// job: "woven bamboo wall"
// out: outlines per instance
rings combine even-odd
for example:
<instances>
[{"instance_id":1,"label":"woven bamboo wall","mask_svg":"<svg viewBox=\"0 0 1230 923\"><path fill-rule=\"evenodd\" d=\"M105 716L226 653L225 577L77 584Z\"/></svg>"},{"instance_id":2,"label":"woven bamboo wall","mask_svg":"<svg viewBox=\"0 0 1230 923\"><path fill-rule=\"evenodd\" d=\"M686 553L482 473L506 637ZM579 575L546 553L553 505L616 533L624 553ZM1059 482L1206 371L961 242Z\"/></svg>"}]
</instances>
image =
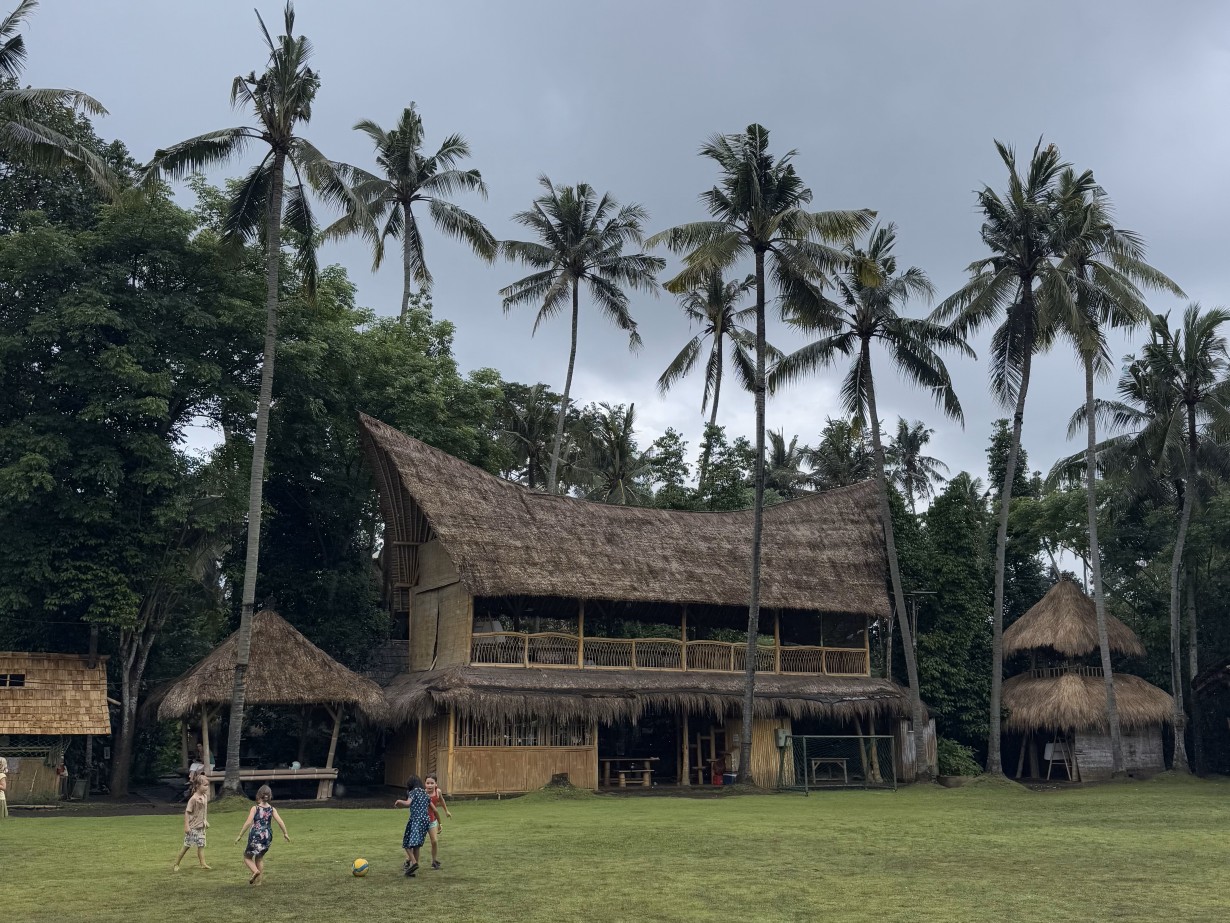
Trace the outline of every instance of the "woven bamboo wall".
<instances>
[{"instance_id":1,"label":"woven bamboo wall","mask_svg":"<svg viewBox=\"0 0 1230 923\"><path fill-rule=\"evenodd\" d=\"M0 652L0 674L24 674L24 686L18 688L0 687L0 734L41 735L109 735L111 731L107 701L105 658L99 658L91 671L86 659L80 655L18 652Z\"/></svg>"},{"instance_id":2,"label":"woven bamboo wall","mask_svg":"<svg viewBox=\"0 0 1230 923\"><path fill-rule=\"evenodd\" d=\"M437 644L436 667L454 664L470 662L473 621L472 598L461 584L453 584L440 591L439 608L439 636Z\"/></svg>"},{"instance_id":3,"label":"woven bamboo wall","mask_svg":"<svg viewBox=\"0 0 1230 923\"><path fill-rule=\"evenodd\" d=\"M9 770L6 778L8 802L16 804L36 804L54 801L60 797L60 781L55 772L54 765L48 765L49 760L55 758L50 749L38 751L24 749L21 756L7 755L5 748L0 748L0 755L5 755L9 763Z\"/></svg>"},{"instance_id":4,"label":"woven bamboo wall","mask_svg":"<svg viewBox=\"0 0 1230 923\"><path fill-rule=\"evenodd\" d=\"M423 588L434 588L460 579L458 572L438 539L433 539L419 549L418 585Z\"/></svg>"}]
</instances>

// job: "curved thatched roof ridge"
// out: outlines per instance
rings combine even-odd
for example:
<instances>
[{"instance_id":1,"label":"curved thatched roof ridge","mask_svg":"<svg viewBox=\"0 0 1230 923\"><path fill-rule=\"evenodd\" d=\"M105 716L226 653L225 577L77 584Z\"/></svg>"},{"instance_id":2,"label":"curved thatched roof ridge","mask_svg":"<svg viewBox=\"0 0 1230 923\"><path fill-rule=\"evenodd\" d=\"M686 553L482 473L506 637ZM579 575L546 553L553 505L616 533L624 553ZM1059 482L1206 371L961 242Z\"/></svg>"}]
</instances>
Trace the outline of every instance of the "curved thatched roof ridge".
<instances>
[{"instance_id":1,"label":"curved thatched roof ridge","mask_svg":"<svg viewBox=\"0 0 1230 923\"><path fill-rule=\"evenodd\" d=\"M650 709L723 716L741 708L744 678L741 674L697 671L687 673L619 670L498 669L462 665L424 673L402 675L385 688L391 724L400 725L455 709L459 715L490 719L544 716L565 719L577 718L605 723L637 719ZM892 681L878 678L758 675L755 690L756 713L764 718L775 715L842 719L908 715L909 705L904 689Z\"/></svg>"},{"instance_id":2,"label":"curved thatched roof ridge","mask_svg":"<svg viewBox=\"0 0 1230 923\"><path fill-rule=\"evenodd\" d=\"M1032 607L1003 633L1003 654L1009 656L1033 650L1051 649L1066 657L1082 657L1099 650L1095 603L1074 581L1064 578L1057 583ZM1129 656L1144 657L1145 650L1135 633L1116 617L1107 612L1107 631L1112 652Z\"/></svg>"},{"instance_id":3,"label":"curved thatched roof ridge","mask_svg":"<svg viewBox=\"0 0 1230 923\"><path fill-rule=\"evenodd\" d=\"M379 686L332 659L276 613L266 610L253 616L251 650L246 680L247 704L283 706L325 705L353 707L372 721L383 720L387 706ZM179 718L205 705L230 704L239 636L236 631L165 690L157 712L160 720Z\"/></svg>"},{"instance_id":4,"label":"curved thatched roof ridge","mask_svg":"<svg viewBox=\"0 0 1230 923\"><path fill-rule=\"evenodd\" d=\"M369 417L361 416L365 448L387 491L398 488L383 481L394 476L427 518L459 572L464 585L474 595L524 595L654 602L741 605L748 604L752 512L703 513L619 506L538 493L485 472ZM874 484L870 481L773 506L764 512L761 605L886 617L889 609L885 583L885 555ZM398 505L386 497L386 510Z\"/></svg>"},{"instance_id":5,"label":"curved thatched roof ridge","mask_svg":"<svg viewBox=\"0 0 1230 923\"><path fill-rule=\"evenodd\" d=\"M1035 730L1067 730L1108 732L1105 685L1102 677L1070 673L1052 677L1036 677L1025 673L1004 681L1002 692L1003 705L1010 712L1005 725L1006 730L1020 732ZM1126 730L1160 725L1170 720L1173 712L1173 699L1168 693L1134 675L1114 674L1116 703L1121 725Z\"/></svg>"}]
</instances>

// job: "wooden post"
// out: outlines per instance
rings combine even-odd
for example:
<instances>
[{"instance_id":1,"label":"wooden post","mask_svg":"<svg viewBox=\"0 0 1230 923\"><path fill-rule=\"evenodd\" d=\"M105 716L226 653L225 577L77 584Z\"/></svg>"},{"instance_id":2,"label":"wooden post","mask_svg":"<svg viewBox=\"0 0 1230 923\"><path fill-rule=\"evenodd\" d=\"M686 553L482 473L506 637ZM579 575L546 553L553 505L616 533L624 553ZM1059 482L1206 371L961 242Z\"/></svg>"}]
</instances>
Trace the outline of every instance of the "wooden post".
<instances>
[{"instance_id":1,"label":"wooden post","mask_svg":"<svg viewBox=\"0 0 1230 923\"><path fill-rule=\"evenodd\" d=\"M865 646L864 647L865 658L864 665L864 675L870 676L870 662L869 639L869 620L865 618L864 633Z\"/></svg>"},{"instance_id":2,"label":"wooden post","mask_svg":"<svg viewBox=\"0 0 1230 923\"><path fill-rule=\"evenodd\" d=\"M181 719L181 755L182 765L185 771L190 764L189 753L189 735L187 718Z\"/></svg>"},{"instance_id":3,"label":"wooden post","mask_svg":"<svg viewBox=\"0 0 1230 923\"><path fill-rule=\"evenodd\" d=\"M1016 778L1020 779L1023 773L1026 750L1029 743L1029 735L1027 732L1022 739L1021 744L1016 773Z\"/></svg>"},{"instance_id":4,"label":"wooden post","mask_svg":"<svg viewBox=\"0 0 1230 923\"><path fill-rule=\"evenodd\" d=\"M689 761L690 753L689 728L688 715L685 710L682 715L682 730L681 737L682 745L681 768L682 768L680 785L685 786L690 786L690 768Z\"/></svg>"},{"instance_id":5,"label":"wooden post","mask_svg":"<svg viewBox=\"0 0 1230 923\"><path fill-rule=\"evenodd\" d=\"M735 644L731 643L728 644L730 657L729 658L730 666L729 668L730 672L735 672Z\"/></svg>"},{"instance_id":6,"label":"wooden post","mask_svg":"<svg viewBox=\"0 0 1230 923\"><path fill-rule=\"evenodd\" d=\"M446 784L448 784L447 780L451 777L451 773L456 735L456 717L455 710L450 708L448 717L447 744L447 764L445 770Z\"/></svg>"},{"instance_id":7,"label":"wooden post","mask_svg":"<svg viewBox=\"0 0 1230 923\"><path fill-rule=\"evenodd\" d=\"M584 632L585 610L585 599L579 600L578 619L578 641L577 664L578 668L584 668Z\"/></svg>"},{"instance_id":8,"label":"wooden post","mask_svg":"<svg viewBox=\"0 0 1230 923\"><path fill-rule=\"evenodd\" d=\"M631 639L631 669L637 669L637 661L636 638Z\"/></svg>"},{"instance_id":9,"label":"wooden post","mask_svg":"<svg viewBox=\"0 0 1230 923\"><path fill-rule=\"evenodd\" d=\"M686 603L682 605L681 630L681 669L687 671L687 620L688 608ZM684 735L686 749L686 714L685 712L684 723L685 732ZM684 784L686 784L686 771L685 774L685 780Z\"/></svg>"},{"instance_id":10,"label":"wooden post","mask_svg":"<svg viewBox=\"0 0 1230 923\"><path fill-rule=\"evenodd\" d=\"M422 776L427 771L431 771L424 764L425 756L423 748L424 746L424 722L420 718L417 723L417 733L416 740L414 769L413 774Z\"/></svg>"},{"instance_id":11,"label":"wooden post","mask_svg":"<svg viewBox=\"0 0 1230 923\"><path fill-rule=\"evenodd\" d=\"M206 770L210 769L211 757L211 751L209 735L209 722L210 718L208 709L206 705L202 704L201 708L202 724L202 734L203 760Z\"/></svg>"},{"instance_id":12,"label":"wooden post","mask_svg":"<svg viewBox=\"0 0 1230 923\"><path fill-rule=\"evenodd\" d=\"M523 636L523 666L528 667L529 665L529 633L525 633Z\"/></svg>"},{"instance_id":13,"label":"wooden post","mask_svg":"<svg viewBox=\"0 0 1230 923\"><path fill-rule=\"evenodd\" d=\"M781 651L780 628L780 609L774 610L774 672L780 674L781 670Z\"/></svg>"},{"instance_id":14,"label":"wooden post","mask_svg":"<svg viewBox=\"0 0 1230 923\"><path fill-rule=\"evenodd\" d=\"M327 769L332 769L339 735L341 721L343 712L343 708L339 705L335 711L332 707L325 705L326 709L334 720L334 724L325 767Z\"/></svg>"}]
</instances>

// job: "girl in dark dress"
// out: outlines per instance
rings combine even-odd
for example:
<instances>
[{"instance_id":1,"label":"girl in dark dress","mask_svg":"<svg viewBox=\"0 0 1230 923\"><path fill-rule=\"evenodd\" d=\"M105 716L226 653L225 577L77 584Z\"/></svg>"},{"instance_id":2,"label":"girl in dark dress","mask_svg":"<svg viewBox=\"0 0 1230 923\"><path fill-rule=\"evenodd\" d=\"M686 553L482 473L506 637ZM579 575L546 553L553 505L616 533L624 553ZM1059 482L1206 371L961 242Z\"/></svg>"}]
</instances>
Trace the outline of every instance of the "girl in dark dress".
<instances>
[{"instance_id":1,"label":"girl in dark dress","mask_svg":"<svg viewBox=\"0 0 1230 923\"><path fill-rule=\"evenodd\" d=\"M249 884L258 884L262 882L264 858L270 847L272 839L272 823L276 822L281 829L286 842L290 842L286 826L275 808L271 804L271 788L267 785L262 785L257 793L257 802L250 811L246 821L236 839L237 844L250 827L247 846L244 853L244 862L252 873Z\"/></svg>"},{"instance_id":2,"label":"girl in dark dress","mask_svg":"<svg viewBox=\"0 0 1230 923\"><path fill-rule=\"evenodd\" d=\"M420 849L427 836L429 821L430 798L424 789L422 781L416 776L412 776L407 783L407 798L395 801L395 807L409 807L409 814L403 837L402 845L406 855L404 867L406 877L414 877L419 864Z\"/></svg>"}]
</instances>

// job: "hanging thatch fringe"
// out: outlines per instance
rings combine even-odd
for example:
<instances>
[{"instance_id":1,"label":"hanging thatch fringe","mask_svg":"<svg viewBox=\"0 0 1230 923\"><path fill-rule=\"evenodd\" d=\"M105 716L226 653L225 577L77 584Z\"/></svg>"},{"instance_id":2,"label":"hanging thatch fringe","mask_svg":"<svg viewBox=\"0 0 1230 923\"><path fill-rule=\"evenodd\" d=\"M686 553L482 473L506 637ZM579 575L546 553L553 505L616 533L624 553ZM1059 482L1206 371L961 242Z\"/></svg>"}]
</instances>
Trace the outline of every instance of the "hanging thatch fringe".
<instances>
[{"instance_id":1,"label":"hanging thatch fringe","mask_svg":"<svg viewBox=\"0 0 1230 923\"><path fill-rule=\"evenodd\" d=\"M386 704L379 686L336 662L273 611L261 611L253 617L250 661L246 680L248 704L256 705L298 706L311 705L342 705L353 708L371 721L382 721L385 715ZM201 705L225 705L231 702L238 642L237 631L161 693L158 715L160 720L174 719L197 711Z\"/></svg>"},{"instance_id":2,"label":"hanging thatch fringe","mask_svg":"<svg viewBox=\"0 0 1230 923\"><path fill-rule=\"evenodd\" d=\"M1108 733L1105 686L1102 677L1071 673L1058 676L1036 677L1027 674L1018 675L1004 681L1002 691L1003 704L1009 713L1004 729L1014 732L1037 730L1064 731L1070 730ZM1159 725L1169 721L1173 712L1173 701L1169 694L1134 675L1115 673L1114 678L1116 703L1121 725L1125 731Z\"/></svg>"},{"instance_id":3,"label":"hanging thatch fringe","mask_svg":"<svg viewBox=\"0 0 1230 923\"><path fill-rule=\"evenodd\" d=\"M1084 657L1099 649L1095 604L1074 581L1064 578L1052 587L1041 600L1003 632L1003 652L1005 657L1029 651L1050 649L1066 657ZM1107 613L1107 631L1112 652L1128 656L1143 657L1146 651L1135 633L1116 617Z\"/></svg>"},{"instance_id":4,"label":"hanging thatch fringe","mask_svg":"<svg viewBox=\"0 0 1230 923\"><path fill-rule=\"evenodd\" d=\"M385 689L391 724L401 725L453 709L460 715L488 719L531 717L595 720L607 724L623 720L635 720L648 711L683 712L721 717L741 708L743 679L739 674L630 671L572 671L457 667L401 676ZM858 716L905 716L909 708L903 688L890 681L878 678L759 675L755 692L756 713L763 717L779 715L845 720Z\"/></svg>"},{"instance_id":5,"label":"hanging thatch fringe","mask_svg":"<svg viewBox=\"0 0 1230 923\"><path fill-rule=\"evenodd\" d=\"M400 522L413 507L424 514L455 565L467 590L475 596L534 596L747 606L752 511L704 513L618 506L538 493L489 474L364 415L361 430L369 462L381 482L382 507L396 534L412 534L409 524ZM885 551L872 481L773 506L765 511L760 604L766 607L813 609L878 617L889 612L885 583Z\"/></svg>"}]
</instances>

